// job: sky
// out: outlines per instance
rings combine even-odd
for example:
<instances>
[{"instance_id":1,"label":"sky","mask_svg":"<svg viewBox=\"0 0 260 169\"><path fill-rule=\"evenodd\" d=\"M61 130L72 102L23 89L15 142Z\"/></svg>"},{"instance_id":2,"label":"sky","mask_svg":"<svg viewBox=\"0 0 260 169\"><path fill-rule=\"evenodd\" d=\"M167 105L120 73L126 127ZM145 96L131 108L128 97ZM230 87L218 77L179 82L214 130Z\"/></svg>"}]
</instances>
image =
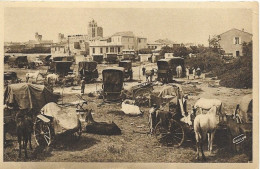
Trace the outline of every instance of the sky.
<instances>
[{"instance_id":1,"label":"sky","mask_svg":"<svg viewBox=\"0 0 260 169\"><path fill-rule=\"evenodd\" d=\"M233 28L242 29L243 27L246 32L252 33L252 11L245 8L242 9L238 8L226 9L214 8L186 8L182 9L178 8L165 9L147 8L126 8L122 9L118 8L48 8L23 8L5 8L4 15L4 38L5 42L23 42L34 39L35 32L37 32L43 36L42 40L54 40L55 43L58 39L58 33L62 33L66 35L64 36L78 34L87 34L87 30L88 22L92 19L96 20L98 25L102 27L104 36L110 36L117 32L124 31L132 31L137 36L147 37L149 43L158 39L163 39L167 38L178 43L188 43L207 44L209 36L220 34Z\"/></svg>"}]
</instances>

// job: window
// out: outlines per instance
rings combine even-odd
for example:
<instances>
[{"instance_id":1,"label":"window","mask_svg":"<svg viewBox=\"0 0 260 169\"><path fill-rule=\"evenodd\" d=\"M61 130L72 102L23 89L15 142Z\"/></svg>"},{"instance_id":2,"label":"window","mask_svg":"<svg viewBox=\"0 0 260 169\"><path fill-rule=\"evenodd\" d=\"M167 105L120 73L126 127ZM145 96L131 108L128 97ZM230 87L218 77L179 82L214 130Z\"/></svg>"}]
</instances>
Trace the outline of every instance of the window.
<instances>
[{"instance_id":1,"label":"window","mask_svg":"<svg viewBox=\"0 0 260 169\"><path fill-rule=\"evenodd\" d=\"M139 39L139 43L141 43L141 39Z\"/></svg>"},{"instance_id":2,"label":"window","mask_svg":"<svg viewBox=\"0 0 260 169\"><path fill-rule=\"evenodd\" d=\"M108 53L108 47L106 47L106 53Z\"/></svg>"},{"instance_id":3,"label":"window","mask_svg":"<svg viewBox=\"0 0 260 169\"><path fill-rule=\"evenodd\" d=\"M240 44L239 39L239 37L235 37L235 44Z\"/></svg>"},{"instance_id":4,"label":"window","mask_svg":"<svg viewBox=\"0 0 260 169\"><path fill-rule=\"evenodd\" d=\"M114 48L112 46L110 49L111 54L112 53L114 52Z\"/></svg>"},{"instance_id":5,"label":"window","mask_svg":"<svg viewBox=\"0 0 260 169\"><path fill-rule=\"evenodd\" d=\"M155 46L155 49L157 49L157 46Z\"/></svg>"},{"instance_id":6,"label":"window","mask_svg":"<svg viewBox=\"0 0 260 169\"><path fill-rule=\"evenodd\" d=\"M102 55L103 51L103 48L100 48L100 52Z\"/></svg>"},{"instance_id":7,"label":"window","mask_svg":"<svg viewBox=\"0 0 260 169\"><path fill-rule=\"evenodd\" d=\"M93 48L93 54L95 54L95 48Z\"/></svg>"},{"instance_id":8,"label":"window","mask_svg":"<svg viewBox=\"0 0 260 169\"><path fill-rule=\"evenodd\" d=\"M120 47L118 47L118 54L120 51Z\"/></svg>"},{"instance_id":9,"label":"window","mask_svg":"<svg viewBox=\"0 0 260 169\"><path fill-rule=\"evenodd\" d=\"M239 51L236 51L236 55L237 57L241 55L240 54Z\"/></svg>"}]
</instances>

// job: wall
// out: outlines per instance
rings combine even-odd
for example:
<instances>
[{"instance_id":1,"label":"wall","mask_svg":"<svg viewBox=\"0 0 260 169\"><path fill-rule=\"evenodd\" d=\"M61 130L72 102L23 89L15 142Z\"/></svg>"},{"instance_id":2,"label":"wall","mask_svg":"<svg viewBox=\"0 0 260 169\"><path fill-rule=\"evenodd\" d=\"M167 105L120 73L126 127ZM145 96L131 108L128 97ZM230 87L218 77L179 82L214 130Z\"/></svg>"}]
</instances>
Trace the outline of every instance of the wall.
<instances>
[{"instance_id":1,"label":"wall","mask_svg":"<svg viewBox=\"0 0 260 169\"><path fill-rule=\"evenodd\" d=\"M245 32L238 30L234 29L220 35L221 39L219 42L221 47L225 52L226 53L232 53L234 58L235 56L236 58L236 51L239 51L240 55L242 55L242 43L245 42L250 42L252 39L252 35L249 34ZM234 39L235 37L239 37L239 44L234 44Z\"/></svg>"}]
</instances>

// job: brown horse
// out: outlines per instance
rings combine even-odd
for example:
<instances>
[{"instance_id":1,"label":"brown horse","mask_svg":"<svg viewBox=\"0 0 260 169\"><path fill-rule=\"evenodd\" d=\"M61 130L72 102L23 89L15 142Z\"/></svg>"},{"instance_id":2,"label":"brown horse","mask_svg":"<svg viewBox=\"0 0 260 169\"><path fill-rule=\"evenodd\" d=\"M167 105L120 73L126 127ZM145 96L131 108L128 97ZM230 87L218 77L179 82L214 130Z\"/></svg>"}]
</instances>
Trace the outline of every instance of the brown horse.
<instances>
[{"instance_id":1,"label":"brown horse","mask_svg":"<svg viewBox=\"0 0 260 169\"><path fill-rule=\"evenodd\" d=\"M33 128L32 116L29 113L27 109L22 109L24 110L19 110L16 115L15 119L16 123L17 134L19 146L19 158L21 158L21 154L22 144L23 141L23 146L25 153L25 158L28 158L27 151L27 145L29 140L30 148L31 149L32 149L31 140L31 135Z\"/></svg>"}]
</instances>

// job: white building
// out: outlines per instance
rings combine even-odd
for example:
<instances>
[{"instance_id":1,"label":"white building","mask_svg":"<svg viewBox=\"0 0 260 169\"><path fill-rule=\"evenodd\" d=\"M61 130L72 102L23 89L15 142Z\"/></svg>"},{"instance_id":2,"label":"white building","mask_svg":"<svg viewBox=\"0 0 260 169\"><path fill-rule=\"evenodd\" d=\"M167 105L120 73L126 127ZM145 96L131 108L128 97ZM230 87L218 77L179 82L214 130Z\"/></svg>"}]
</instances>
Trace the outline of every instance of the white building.
<instances>
[{"instance_id":1,"label":"white building","mask_svg":"<svg viewBox=\"0 0 260 169\"><path fill-rule=\"evenodd\" d=\"M111 42L118 45L122 45L124 50L133 50L138 51L140 49L147 48L147 38L142 37L138 37L133 34L133 32L129 31L125 32L118 32L111 36Z\"/></svg>"},{"instance_id":2,"label":"white building","mask_svg":"<svg viewBox=\"0 0 260 169\"><path fill-rule=\"evenodd\" d=\"M111 42L103 41L93 41L95 42L90 42L89 47L89 52L90 56L97 55L103 55L105 59L106 58L106 54L109 53L118 54L122 53L123 47L122 45Z\"/></svg>"},{"instance_id":3,"label":"white building","mask_svg":"<svg viewBox=\"0 0 260 169\"><path fill-rule=\"evenodd\" d=\"M174 54L172 53L165 53L165 56L164 54L165 59L169 59L174 57Z\"/></svg>"}]
</instances>

